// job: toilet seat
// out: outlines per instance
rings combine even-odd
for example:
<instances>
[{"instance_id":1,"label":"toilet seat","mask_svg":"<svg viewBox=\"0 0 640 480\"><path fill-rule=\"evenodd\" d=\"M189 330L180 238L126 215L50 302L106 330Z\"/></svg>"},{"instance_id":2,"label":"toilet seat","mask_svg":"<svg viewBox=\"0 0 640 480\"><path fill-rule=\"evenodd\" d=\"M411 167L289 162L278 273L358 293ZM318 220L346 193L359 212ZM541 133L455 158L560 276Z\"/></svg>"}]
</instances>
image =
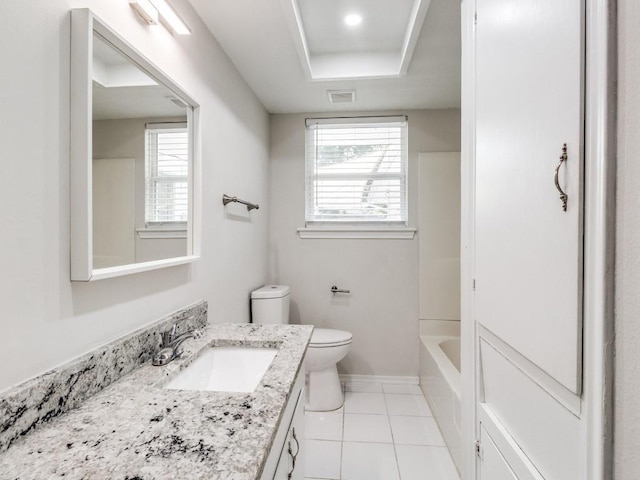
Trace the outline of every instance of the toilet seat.
<instances>
[{"instance_id":1,"label":"toilet seat","mask_svg":"<svg viewBox=\"0 0 640 480\"><path fill-rule=\"evenodd\" d=\"M352 335L350 332L341 330L329 329L315 328L312 334L309 345L310 348L328 348L351 344L352 340Z\"/></svg>"}]
</instances>

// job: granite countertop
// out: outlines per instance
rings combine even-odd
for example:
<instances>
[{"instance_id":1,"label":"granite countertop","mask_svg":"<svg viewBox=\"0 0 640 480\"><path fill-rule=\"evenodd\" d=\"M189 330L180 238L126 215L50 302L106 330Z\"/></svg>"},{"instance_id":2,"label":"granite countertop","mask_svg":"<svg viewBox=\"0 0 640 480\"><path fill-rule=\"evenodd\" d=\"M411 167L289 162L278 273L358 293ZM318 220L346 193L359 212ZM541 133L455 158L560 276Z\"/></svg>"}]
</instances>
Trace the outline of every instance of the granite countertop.
<instances>
[{"instance_id":1,"label":"granite countertop","mask_svg":"<svg viewBox=\"0 0 640 480\"><path fill-rule=\"evenodd\" d=\"M0 479L110 479L133 480L172 479L259 479L282 415L301 365L313 327L290 325L259 325L225 324L205 326L201 338L184 341L184 356L163 367L155 367L148 363L118 380L87 400L79 407L64 414L14 443L7 451L0 455ZM204 348L211 345L276 347L278 352L255 392L239 393L162 390L162 385L191 363Z\"/></svg>"}]
</instances>

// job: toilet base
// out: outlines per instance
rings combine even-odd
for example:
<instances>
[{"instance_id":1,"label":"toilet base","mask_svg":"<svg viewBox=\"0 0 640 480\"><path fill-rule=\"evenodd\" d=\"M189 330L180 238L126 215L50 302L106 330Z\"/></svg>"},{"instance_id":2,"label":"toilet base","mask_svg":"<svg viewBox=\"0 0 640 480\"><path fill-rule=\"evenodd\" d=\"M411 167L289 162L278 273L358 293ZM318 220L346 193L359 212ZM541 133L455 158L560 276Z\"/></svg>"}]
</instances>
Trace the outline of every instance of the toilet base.
<instances>
[{"instance_id":1,"label":"toilet base","mask_svg":"<svg viewBox=\"0 0 640 480\"><path fill-rule=\"evenodd\" d=\"M335 364L330 367L322 370L308 372L306 380L306 411L329 411L338 409L344 404L344 397L337 370L337 366Z\"/></svg>"}]
</instances>

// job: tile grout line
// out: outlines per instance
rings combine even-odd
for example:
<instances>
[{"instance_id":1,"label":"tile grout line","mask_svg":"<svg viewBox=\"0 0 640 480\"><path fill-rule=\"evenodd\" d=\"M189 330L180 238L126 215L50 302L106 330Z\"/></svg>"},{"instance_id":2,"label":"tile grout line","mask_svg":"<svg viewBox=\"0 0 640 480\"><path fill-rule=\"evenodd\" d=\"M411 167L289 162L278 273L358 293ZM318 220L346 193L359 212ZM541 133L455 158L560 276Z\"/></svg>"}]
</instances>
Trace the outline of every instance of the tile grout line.
<instances>
[{"instance_id":1,"label":"tile grout line","mask_svg":"<svg viewBox=\"0 0 640 480\"><path fill-rule=\"evenodd\" d=\"M341 425L342 425L341 432L342 430L341 436L340 455L339 476L342 480L343 472L344 442L345 421L346 407L346 383L345 381L343 392L342 420Z\"/></svg>"},{"instance_id":2,"label":"tile grout line","mask_svg":"<svg viewBox=\"0 0 640 480\"><path fill-rule=\"evenodd\" d=\"M386 393L381 383L382 392L347 392L346 382L343 386L344 401L342 406L341 417L342 421L340 439L340 455L339 476L337 480L342 479L345 472L343 472L345 433L346 429L345 422L347 412L345 407L346 403L346 397L348 393L364 393L368 394L377 393L382 393L385 406L385 413L362 413L357 415L382 416L386 417L389 425L396 464L396 470L398 475L398 479L402 480L397 449L398 445L396 441L392 426L391 419L394 416L402 417L429 418L434 419L433 414L429 415L392 415L387 400L387 395L398 395L413 396L413 394L403 393ZM410 445L447 451L449 458L451 454L448 446L436 445L428 445L409 443L405 445ZM385 442L352 441L354 443L372 445L372 444L385 445L389 444ZM436 426L439 433L443 437L440 426L436 421ZM422 397L430 408L424 394L422 395L414 394ZM315 480L332 480L328 478L314 479Z\"/></svg>"},{"instance_id":3,"label":"tile grout line","mask_svg":"<svg viewBox=\"0 0 640 480\"><path fill-rule=\"evenodd\" d=\"M396 463L396 470L398 474L398 479L401 480L401 476L395 440L395 437L393 433L393 429L391 423L391 416L387 402L387 394L383 393L383 397L387 414L387 418L391 434L393 448L394 456ZM383 391L384 392L384 386L382 386Z\"/></svg>"}]
</instances>

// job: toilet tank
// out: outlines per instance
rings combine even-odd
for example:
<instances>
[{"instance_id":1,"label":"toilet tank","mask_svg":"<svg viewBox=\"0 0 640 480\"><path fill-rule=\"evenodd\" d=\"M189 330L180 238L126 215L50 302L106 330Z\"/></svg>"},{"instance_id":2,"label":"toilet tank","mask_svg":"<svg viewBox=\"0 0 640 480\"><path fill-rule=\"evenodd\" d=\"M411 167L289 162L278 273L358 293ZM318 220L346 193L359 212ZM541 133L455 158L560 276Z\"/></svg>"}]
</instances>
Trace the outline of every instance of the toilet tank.
<instances>
[{"instance_id":1,"label":"toilet tank","mask_svg":"<svg viewBox=\"0 0 640 480\"><path fill-rule=\"evenodd\" d=\"M266 285L251 293L251 300L252 322L256 324L289 324L289 304L290 300L289 291L289 286L281 285Z\"/></svg>"}]
</instances>

